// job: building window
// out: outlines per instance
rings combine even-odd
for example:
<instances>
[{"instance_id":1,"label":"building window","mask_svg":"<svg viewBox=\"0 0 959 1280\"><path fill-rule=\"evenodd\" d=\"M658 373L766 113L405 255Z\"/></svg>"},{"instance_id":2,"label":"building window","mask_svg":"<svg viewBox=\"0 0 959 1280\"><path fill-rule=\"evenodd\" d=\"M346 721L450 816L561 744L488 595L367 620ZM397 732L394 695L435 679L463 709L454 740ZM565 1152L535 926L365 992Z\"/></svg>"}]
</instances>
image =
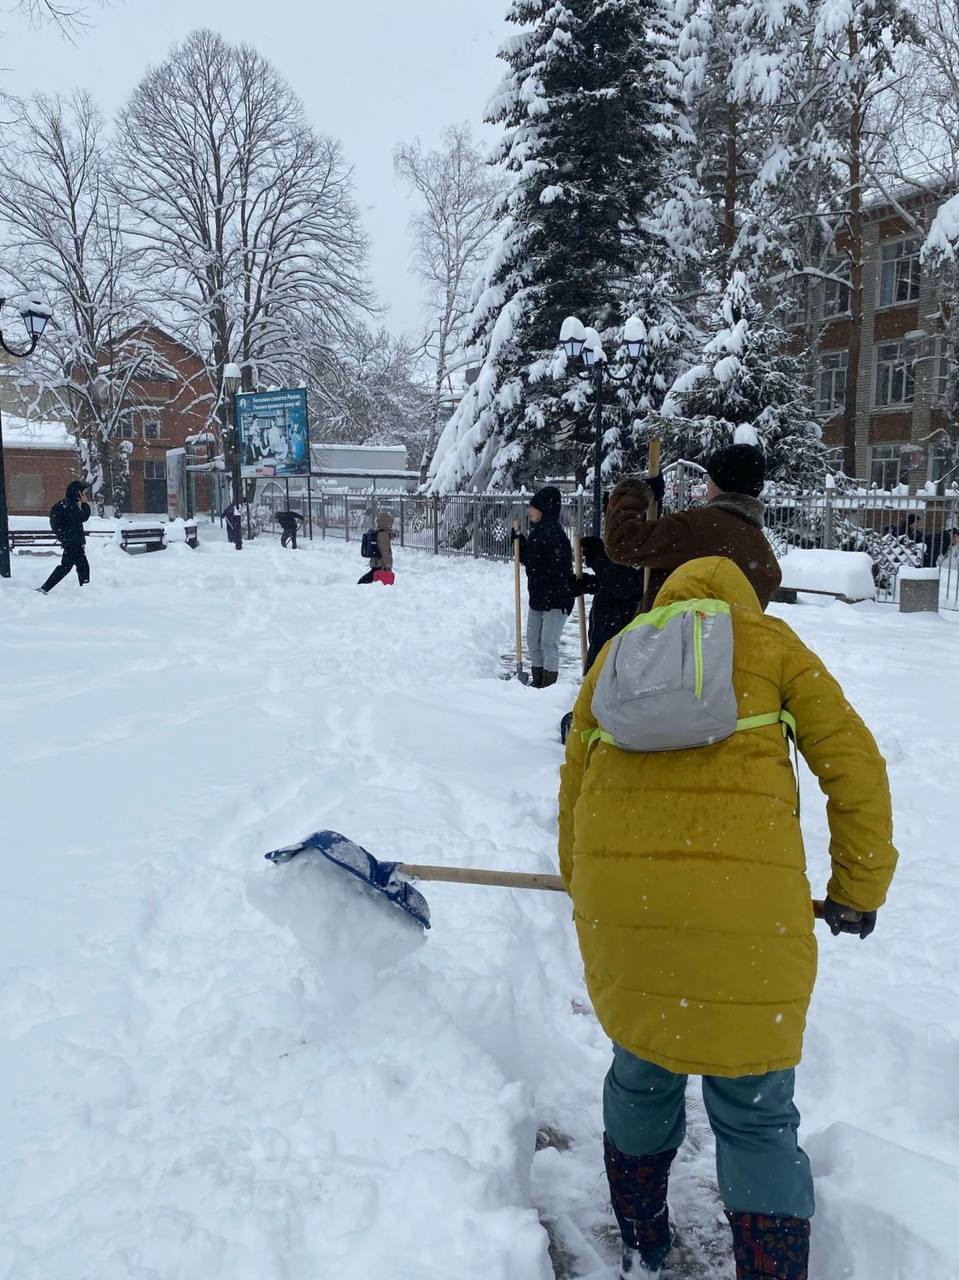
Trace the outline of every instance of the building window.
<instances>
[{"instance_id":1,"label":"building window","mask_svg":"<svg viewBox=\"0 0 959 1280\"><path fill-rule=\"evenodd\" d=\"M817 402L817 413L822 416L832 416L842 411L844 404L848 364L848 351L837 351L822 354L820 361L820 371Z\"/></svg>"},{"instance_id":2,"label":"building window","mask_svg":"<svg viewBox=\"0 0 959 1280\"><path fill-rule=\"evenodd\" d=\"M877 358L875 404L877 408L911 404L914 396L914 381L913 362L915 358L915 345L909 341L881 344L877 347Z\"/></svg>"},{"instance_id":3,"label":"building window","mask_svg":"<svg viewBox=\"0 0 959 1280\"><path fill-rule=\"evenodd\" d=\"M134 427L132 421L125 420L120 423L119 432L121 439L128 440L134 439Z\"/></svg>"},{"instance_id":4,"label":"building window","mask_svg":"<svg viewBox=\"0 0 959 1280\"><path fill-rule=\"evenodd\" d=\"M920 256L921 240L909 239L881 246L881 265L879 306L884 307L917 300L919 296L921 268Z\"/></svg>"},{"instance_id":5,"label":"building window","mask_svg":"<svg viewBox=\"0 0 959 1280\"><path fill-rule=\"evenodd\" d=\"M900 482L900 470L901 446L897 444L883 444L872 446L870 452L870 484L884 490L890 490L896 487Z\"/></svg>"},{"instance_id":6,"label":"building window","mask_svg":"<svg viewBox=\"0 0 959 1280\"><path fill-rule=\"evenodd\" d=\"M826 448L825 453L825 463L828 470L833 473L839 473L843 471L845 453L842 446Z\"/></svg>"},{"instance_id":7,"label":"building window","mask_svg":"<svg viewBox=\"0 0 959 1280\"><path fill-rule=\"evenodd\" d=\"M145 423L144 428L144 436L145 440L159 440L161 432L161 426L159 422L155 420L150 420Z\"/></svg>"},{"instance_id":8,"label":"building window","mask_svg":"<svg viewBox=\"0 0 959 1280\"><path fill-rule=\"evenodd\" d=\"M826 319L849 314L850 308L849 259L844 256L829 258L825 264L825 270L830 277L824 281L824 291L823 314Z\"/></svg>"},{"instance_id":9,"label":"building window","mask_svg":"<svg viewBox=\"0 0 959 1280\"><path fill-rule=\"evenodd\" d=\"M951 355L946 341L940 337L938 341L933 390L933 403L940 406L947 405L950 399L950 393L956 386L959 373L954 353Z\"/></svg>"},{"instance_id":10,"label":"building window","mask_svg":"<svg viewBox=\"0 0 959 1280\"><path fill-rule=\"evenodd\" d=\"M166 476L165 460L144 460L144 478L148 480L165 480Z\"/></svg>"},{"instance_id":11,"label":"building window","mask_svg":"<svg viewBox=\"0 0 959 1280\"><path fill-rule=\"evenodd\" d=\"M786 288L783 322L786 327L792 327L805 326L807 319L807 287L804 279L790 283Z\"/></svg>"}]
</instances>

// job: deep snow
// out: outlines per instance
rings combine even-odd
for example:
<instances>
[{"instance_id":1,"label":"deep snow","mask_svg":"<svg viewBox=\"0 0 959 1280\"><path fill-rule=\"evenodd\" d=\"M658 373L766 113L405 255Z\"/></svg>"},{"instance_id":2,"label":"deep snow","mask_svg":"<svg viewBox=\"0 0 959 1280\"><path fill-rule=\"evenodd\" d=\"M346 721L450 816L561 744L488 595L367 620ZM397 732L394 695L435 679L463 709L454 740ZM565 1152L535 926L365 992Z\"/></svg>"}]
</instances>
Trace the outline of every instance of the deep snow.
<instances>
[{"instance_id":1,"label":"deep snow","mask_svg":"<svg viewBox=\"0 0 959 1280\"><path fill-rule=\"evenodd\" d=\"M202 547L129 557L107 542L92 545L93 586L81 594L72 579L47 598L30 593L52 562L17 556L12 583L0 583L0 713L4 727L0 783L7 838L0 936L2 1047L0 1054L0 1276L20 1280L545 1280L554 1274L610 1280L613 1251L601 1164L599 1094L609 1050L586 1002L567 902L558 895L426 885L434 926L425 940L344 876L308 857L274 869L262 855L324 826L344 831L380 857L553 871L559 718L573 696L574 678L539 694L499 678L512 633L510 567L399 552L397 588L355 587L362 565L355 545L315 544L294 554L259 541L239 554L201 529ZM816 1280L954 1280L959 1268L952 1214L959 1199L959 1125L953 1095L959 1056L959 979L954 938L959 892L955 834L959 707L959 632L947 618L897 615L889 605L779 608L824 657L873 727L891 767L902 862L889 904L868 943L825 936L798 1092L819 1195L812 1274ZM688 1275L729 1280L728 1238L712 1188L711 1144L695 1102L690 1138L672 1187ZM806 774L802 800L815 889L824 889L826 832L822 799Z\"/></svg>"}]
</instances>

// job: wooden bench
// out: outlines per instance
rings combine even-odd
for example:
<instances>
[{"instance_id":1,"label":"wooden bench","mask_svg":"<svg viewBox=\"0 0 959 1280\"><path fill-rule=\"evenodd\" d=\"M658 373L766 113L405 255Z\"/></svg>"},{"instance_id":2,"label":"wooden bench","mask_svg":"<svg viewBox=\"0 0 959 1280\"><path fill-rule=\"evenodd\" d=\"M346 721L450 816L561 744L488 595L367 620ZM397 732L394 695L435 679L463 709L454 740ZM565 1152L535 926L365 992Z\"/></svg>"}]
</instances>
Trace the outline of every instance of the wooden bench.
<instances>
[{"instance_id":1,"label":"wooden bench","mask_svg":"<svg viewBox=\"0 0 959 1280\"><path fill-rule=\"evenodd\" d=\"M59 549L61 544L52 530L18 530L9 530L9 544L11 551L24 548L51 548L55 550ZM85 530L87 537L112 537L114 533L110 530Z\"/></svg>"},{"instance_id":2,"label":"wooden bench","mask_svg":"<svg viewBox=\"0 0 959 1280\"><path fill-rule=\"evenodd\" d=\"M197 549L199 542L199 532L197 523L194 521L187 521L185 525L185 541L192 549Z\"/></svg>"},{"instance_id":3,"label":"wooden bench","mask_svg":"<svg viewBox=\"0 0 959 1280\"><path fill-rule=\"evenodd\" d=\"M163 525L143 526L121 527L120 531L121 541L121 549L128 552L134 547L142 547L149 551L157 551L166 547Z\"/></svg>"},{"instance_id":4,"label":"wooden bench","mask_svg":"<svg viewBox=\"0 0 959 1280\"><path fill-rule=\"evenodd\" d=\"M780 587L774 594L772 598L774 603L797 604L798 593L829 597L844 603L851 604L859 603L872 597L863 597L853 598L839 592L807 587L798 587L794 588Z\"/></svg>"}]
</instances>

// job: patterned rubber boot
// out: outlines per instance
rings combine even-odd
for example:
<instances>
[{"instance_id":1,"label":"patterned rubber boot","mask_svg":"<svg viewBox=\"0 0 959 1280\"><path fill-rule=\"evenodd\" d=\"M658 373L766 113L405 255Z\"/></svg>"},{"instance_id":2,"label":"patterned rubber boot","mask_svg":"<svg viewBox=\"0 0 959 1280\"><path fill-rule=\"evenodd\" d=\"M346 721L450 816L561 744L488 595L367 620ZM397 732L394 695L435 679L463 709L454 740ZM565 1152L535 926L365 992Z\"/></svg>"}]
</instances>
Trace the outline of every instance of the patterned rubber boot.
<instances>
[{"instance_id":1,"label":"patterned rubber boot","mask_svg":"<svg viewBox=\"0 0 959 1280\"><path fill-rule=\"evenodd\" d=\"M737 1280L808 1280L808 1264L810 1233L810 1220L787 1216L771 1216L759 1214L726 1212L732 1229Z\"/></svg>"},{"instance_id":2,"label":"patterned rubber boot","mask_svg":"<svg viewBox=\"0 0 959 1280\"><path fill-rule=\"evenodd\" d=\"M532 675L530 683L530 687L535 688L543 688L543 678L544 672L542 667L533 666L531 669Z\"/></svg>"},{"instance_id":3,"label":"patterned rubber boot","mask_svg":"<svg viewBox=\"0 0 959 1280\"><path fill-rule=\"evenodd\" d=\"M605 1162L612 1206L621 1232L623 1246L621 1280L638 1280L642 1277L656 1274L665 1262L673 1243L674 1233L670 1223L667 1200L669 1170L676 1153L675 1149L649 1156L639 1157L621 1153L604 1134Z\"/></svg>"}]
</instances>

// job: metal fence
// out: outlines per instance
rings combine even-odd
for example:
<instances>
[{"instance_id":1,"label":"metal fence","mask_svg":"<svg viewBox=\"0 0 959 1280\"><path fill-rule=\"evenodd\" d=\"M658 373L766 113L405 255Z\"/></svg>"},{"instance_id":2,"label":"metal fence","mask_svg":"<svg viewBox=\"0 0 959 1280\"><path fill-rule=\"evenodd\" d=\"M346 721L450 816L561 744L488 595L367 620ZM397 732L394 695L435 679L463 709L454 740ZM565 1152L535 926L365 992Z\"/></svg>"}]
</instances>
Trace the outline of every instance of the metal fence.
<instances>
[{"instance_id":1,"label":"metal fence","mask_svg":"<svg viewBox=\"0 0 959 1280\"><path fill-rule=\"evenodd\" d=\"M820 492L807 492L778 485L765 491L767 535L779 557L794 549L862 550L871 556L878 600L889 603L898 600L898 573L904 567L940 567L942 607L959 609L959 521L959 490L945 495L890 493L869 490L828 488ZM314 537L359 541L364 531L374 526L378 512L389 511L394 517L394 540L398 545L438 555L501 559L510 556L510 529L515 519L527 530L529 493L432 496L400 493L292 490L288 495L279 482L268 482L257 493L256 525L263 532L276 533L275 512L290 505L305 514L311 506ZM696 463L678 462L665 468L665 512L689 509L705 501L704 472ZM581 491L564 494L561 520L571 535L592 530L592 496Z\"/></svg>"}]
</instances>

